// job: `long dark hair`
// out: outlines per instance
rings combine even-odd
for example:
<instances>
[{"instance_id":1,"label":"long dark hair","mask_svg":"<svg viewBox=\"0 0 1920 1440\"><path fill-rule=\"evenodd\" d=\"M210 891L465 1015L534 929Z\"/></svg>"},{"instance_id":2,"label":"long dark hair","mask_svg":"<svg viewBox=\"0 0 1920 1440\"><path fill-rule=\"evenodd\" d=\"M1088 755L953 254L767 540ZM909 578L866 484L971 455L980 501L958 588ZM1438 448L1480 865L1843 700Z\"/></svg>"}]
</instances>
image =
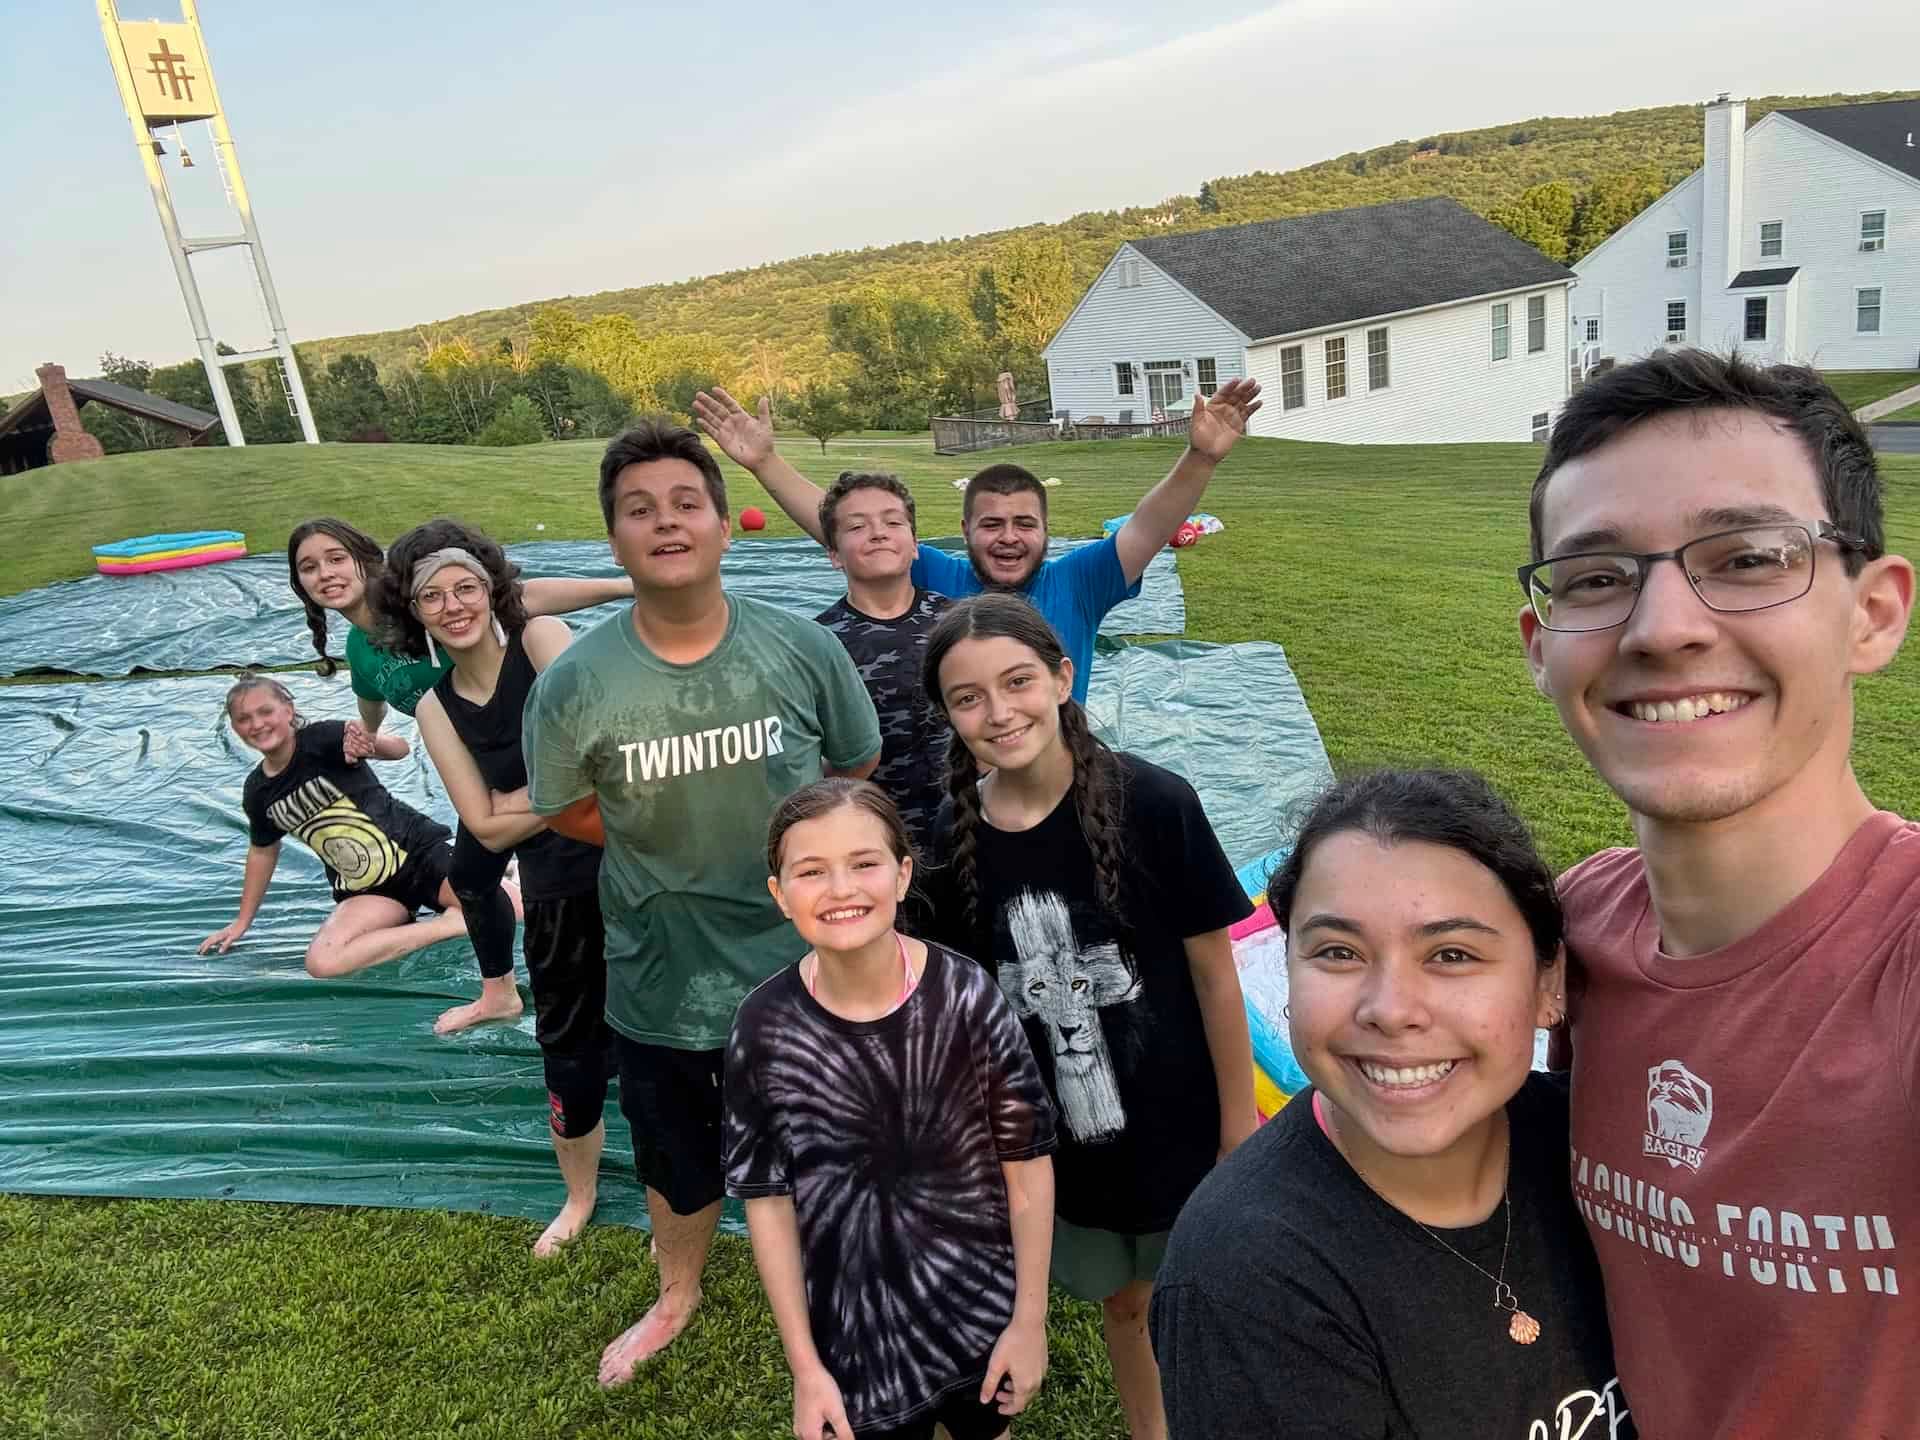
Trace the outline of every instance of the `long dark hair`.
<instances>
[{"instance_id":1,"label":"long dark hair","mask_svg":"<svg viewBox=\"0 0 1920 1440\"><path fill-rule=\"evenodd\" d=\"M820 817L842 808L853 808L874 816L887 832L889 849L898 862L913 858L913 845L895 804L882 789L869 781L831 776L804 786L788 795L775 810L768 829L767 860L769 874L777 877L781 868L784 839L794 825Z\"/></svg>"},{"instance_id":2,"label":"long dark hair","mask_svg":"<svg viewBox=\"0 0 1920 1440\"><path fill-rule=\"evenodd\" d=\"M1564 938L1565 920L1552 873L1539 855L1525 823L1484 778L1471 771L1438 769L1382 769L1338 781L1316 799L1301 827L1292 850L1268 880L1267 902L1275 918L1285 927L1308 860L1318 844L1341 833L1360 832L1385 846L1412 841L1458 850L1495 876L1528 926L1538 963L1543 969L1553 964Z\"/></svg>"},{"instance_id":3,"label":"long dark hair","mask_svg":"<svg viewBox=\"0 0 1920 1440\"><path fill-rule=\"evenodd\" d=\"M398 654L417 658L427 656L427 635L412 606L411 577L415 563L439 549L455 547L469 551L487 570L492 614L509 636L520 632L528 621L518 567L506 557L501 547L484 533L457 520L443 517L425 522L404 533L389 547L374 606L381 620L381 645Z\"/></svg>"},{"instance_id":4,"label":"long dark hair","mask_svg":"<svg viewBox=\"0 0 1920 1440\"><path fill-rule=\"evenodd\" d=\"M1127 927L1121 895L1124 855L1121 832L1125 821L1124 775L1112 749L1092 734L1082 707L1070 695L1059 707L1060 733L1072 761L1071 794L1079 824L1093 858L1100 901L1124 932ZM940 680L941 663L959 642L973 638L1007 638L1033 651L1049 672L1058 677L1067 658L1055 632L1031 604L1013 595L987 593L961 601L946 611L930 634L921 675L926 695L951 724ZM979 903L976 852L982 810L979 789L979 763L955 730L948 746L948 789L954 803L953 846L951 857L969 931L978 927Z\"/></svg>"},{"instance_id":5,"label":"long dark hair","mask_svg":"<svg viewBox=\"0 0 1920 1440\"><path fill-rule=\"evenodd\" d=\"M327 653L327 612L312 599L303 586L298 573L297 552L304 541L317 534L323 534L339 542L351 556L369 593L384 569L384 555L379 544L363 532L341 520L330 517L315 517L296 526L288 538L287 555L290 586L303 607L314 647L319 656L318 673L325 677L336 673L338 662Z\"/></svg>"}]
</instances>

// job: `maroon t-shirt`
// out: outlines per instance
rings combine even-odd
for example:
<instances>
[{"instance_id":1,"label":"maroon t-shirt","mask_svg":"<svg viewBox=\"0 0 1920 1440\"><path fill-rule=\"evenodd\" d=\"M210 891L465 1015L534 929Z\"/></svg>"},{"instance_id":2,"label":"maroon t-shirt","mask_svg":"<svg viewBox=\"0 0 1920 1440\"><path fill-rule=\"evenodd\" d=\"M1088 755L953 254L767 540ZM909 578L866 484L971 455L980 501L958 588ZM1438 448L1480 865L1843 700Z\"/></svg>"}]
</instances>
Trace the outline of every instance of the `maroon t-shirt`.
<instances>
[{"instance_id":1,"label":"maroon t-shirt","mask_svg":"<svg viewBox=\"0 0 1920 1440\"><path fill-rule=\"evenodd\" d=\"M1603 851L1562 877L1571 948L1586 972L1575 1010L1571 1178L1601 1262L1621 1381L1643 1435L1687 1440L1905 1436L1920 1433L1920 914L1920 827L1883 811L1863 823L1820 879L1748 938L1711 954L1682 958L1665 955L1638 851Z\"/></svg>"}]
</instances>

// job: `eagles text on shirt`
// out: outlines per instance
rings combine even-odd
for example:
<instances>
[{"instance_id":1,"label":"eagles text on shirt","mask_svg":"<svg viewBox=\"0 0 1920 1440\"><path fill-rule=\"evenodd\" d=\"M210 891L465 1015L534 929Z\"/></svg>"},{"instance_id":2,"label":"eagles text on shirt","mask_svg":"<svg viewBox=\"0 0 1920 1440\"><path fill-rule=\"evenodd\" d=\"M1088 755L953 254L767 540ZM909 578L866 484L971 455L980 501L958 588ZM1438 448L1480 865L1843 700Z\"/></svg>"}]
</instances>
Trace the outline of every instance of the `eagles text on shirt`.
<instances>
[{"instance_id":1,"label":"eagles text on shirt","mask_svg":"<svg viewBox=\"0 0 1920 1440\"><path fill-rule=\"evenodd\" d=\"M746 723L715 727L661 738L619 743L617 748L624 758L625 782L664 780L699 771L732 766L784 753L782 719L772 715Z\"/></svg>"}]
</instances>

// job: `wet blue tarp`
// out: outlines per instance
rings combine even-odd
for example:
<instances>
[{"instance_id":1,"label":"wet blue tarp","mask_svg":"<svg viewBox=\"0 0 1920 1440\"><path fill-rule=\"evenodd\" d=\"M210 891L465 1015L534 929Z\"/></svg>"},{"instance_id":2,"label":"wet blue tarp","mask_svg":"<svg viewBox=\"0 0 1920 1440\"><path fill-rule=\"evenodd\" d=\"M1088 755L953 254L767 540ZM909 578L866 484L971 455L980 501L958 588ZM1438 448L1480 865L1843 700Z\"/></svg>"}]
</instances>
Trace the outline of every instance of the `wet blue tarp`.
<instances>
[{"instance_id":1,"label":"wet blue tarp","mask_svg":"<svg viewBox=\"0 0 1920 1440\"><path fill-rule=\"evenodd\" d=\"M479 1210L545 1219L560 1200L530 1019L443 1039L431 1031L437 1013L476 992L472 952L462 939L336 982L309 979L301 966L306 943L331 903L317 859L290 842L256 926L228 956L195 956L198 940L233 918L247 845L238 797L254 758L223 723L224 677L0 687L0 953L0 1189L48 1193L217 1197ZM1111 741L1179 771L1195 783L1232 859L1243 862L1279 844L1288 812L1329 773L1320 737L1279 645L1212 646L1176 641L1103 653L1094 667L1089 711ZM635 1221L641 1208L624 1124L611 1109L601 1219ZM451 820L438 780L418 746L410 758L381 765L383 781L406 801ZM305 715L349 716L352 702L344 677L286 676ZM395 732L412 737L410 721L394 716Z\"/></svg>"},{"instance_id":2,"label":"wet blue tarp","mask_svg":"<svg viewBox=\"0 0 1920 1440\"><path fill-rule=\"evenodd\" d=\"M138 671L203 671L226 667L298 665L315 659L303 610L289 587L283 554L264 554L209 566L131 576L94 575L0 598L0 675L58 672L121 677ZM810 539L763 539L737 542L722 561L728 587L812 616L844 595L844 578ZM1109 636L1179 635L1185 632L1184 597L1171 552L1164 550L1149 564L1139 597L1114 608L1101 628ZM527 576L565 578L618 576L604 541L553 541L509 545L507 551ZM346 623L335 617L330 652L341 655ZM591 624L614 606L571 616L576 625ZM1051 555L1093 541L1053 541ZM964 548L956 538L931 542L959 554Z\"/></svg>"}]
</instances>

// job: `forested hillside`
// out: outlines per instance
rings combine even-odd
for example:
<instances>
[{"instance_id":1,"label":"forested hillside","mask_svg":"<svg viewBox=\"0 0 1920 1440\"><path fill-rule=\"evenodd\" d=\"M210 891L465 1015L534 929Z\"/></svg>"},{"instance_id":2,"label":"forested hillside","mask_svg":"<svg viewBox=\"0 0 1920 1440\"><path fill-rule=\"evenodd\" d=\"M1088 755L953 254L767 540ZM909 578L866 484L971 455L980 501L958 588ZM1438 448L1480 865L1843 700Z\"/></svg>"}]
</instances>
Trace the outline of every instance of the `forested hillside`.
<instances>
[{"instance_id":1,"label":"forested hillside","mask_svg":"<svg viewBox=\"0 0 1920 1440\"><path fill-rule=\"evenodd\" d=\"M1013 371L1022 397L1044 396L1046 373L1038 352L1123 239L1432 195L1449 195L1560 260L1575 261L1701 162L1702 106L1679 105L1581 118L1547 118L1405 139L1294 170L1204 179L1194 194L1007 231L808 256L671 284L548 299L381 332L308 341L297 347L323 438L497 444L608 434L636 411L662 408L685 415L695 389L721 382L747 397L774 395L784 422L820 435L866 426L921 429L930 413L963 413L995 403L994 375ZM294 439L275 375L240 376L242 421L250 440ZM104 359L126 382L211 408L198 362L154 370L122 357ZM1905 98L1913 92L1749 99L1750 124L1775 109ZM143 448L145 437L86 411L111 449Z\"/></svg>"}]
</instances>

